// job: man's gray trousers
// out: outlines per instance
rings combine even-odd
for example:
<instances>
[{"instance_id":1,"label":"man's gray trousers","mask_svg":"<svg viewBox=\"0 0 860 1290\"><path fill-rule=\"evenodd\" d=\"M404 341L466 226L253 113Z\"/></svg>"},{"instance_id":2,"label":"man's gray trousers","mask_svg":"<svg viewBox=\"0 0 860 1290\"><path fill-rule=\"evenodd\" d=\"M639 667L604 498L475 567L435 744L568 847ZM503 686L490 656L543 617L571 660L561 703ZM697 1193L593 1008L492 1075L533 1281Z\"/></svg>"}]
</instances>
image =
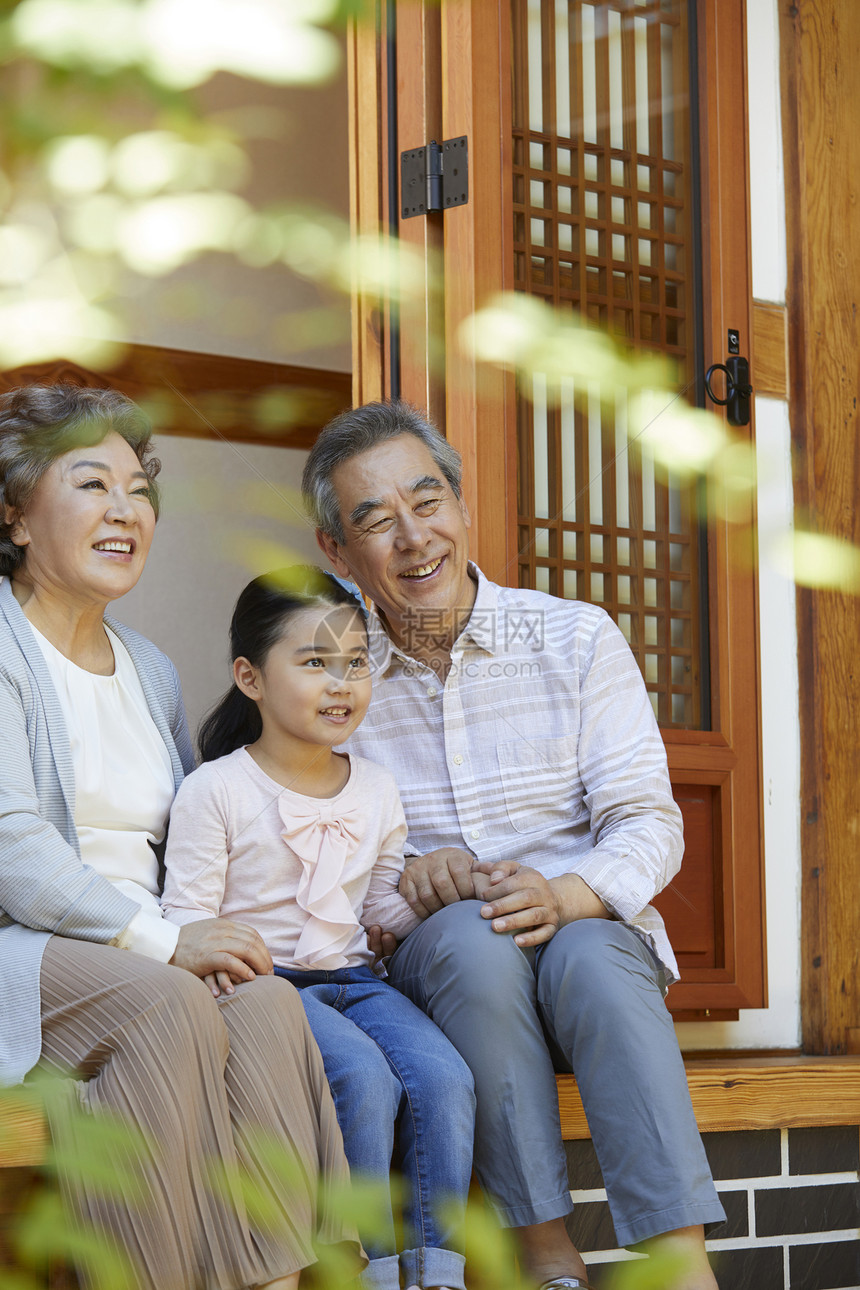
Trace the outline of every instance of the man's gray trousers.
<instances>
[{"instance_id":1,"label":"man's gray trousers","mask_svg":"<svg viewBox=\"0 0 860 1290\"><path fill-rule=\"evenodd\" d=\"M619 1245L632 1245L677 1228L723 1221L725 1216L714 1187L690 1101L683 1063L662 994L663 974L657 959L636 933L617 921L591 919L570 923L536 951L519 949L509 933L496 933L480 914L481 902L470 900L448 906L428 918L397 950L389 965L390 982L426 1011L465 1058L475 1077L477 1104L475 1170L505 1226L524 1226L564 1216L572 1210L554 1072L574 1070L602 1171Z\"/></svg>"}]
</instances>

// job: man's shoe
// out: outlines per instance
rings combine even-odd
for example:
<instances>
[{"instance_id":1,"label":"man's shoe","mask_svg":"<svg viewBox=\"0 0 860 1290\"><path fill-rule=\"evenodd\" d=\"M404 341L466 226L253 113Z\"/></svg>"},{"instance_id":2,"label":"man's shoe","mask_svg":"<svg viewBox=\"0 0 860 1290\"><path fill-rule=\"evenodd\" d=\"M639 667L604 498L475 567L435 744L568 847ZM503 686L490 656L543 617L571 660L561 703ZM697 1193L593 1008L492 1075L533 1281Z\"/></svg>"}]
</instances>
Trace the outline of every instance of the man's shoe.
<instances>
[{"instance_id":1,"label":"man's shoe","mask_svg":"<svg viewBox=\"0 0 860 1290\"><path fill-rule=\"evenodd\" d=\"M575 1277L570 1277L564 1276L562 1277L554 1278L541 1284L537 1290L591 1290L587 1282Z\"/></svg>"}]
</instances>

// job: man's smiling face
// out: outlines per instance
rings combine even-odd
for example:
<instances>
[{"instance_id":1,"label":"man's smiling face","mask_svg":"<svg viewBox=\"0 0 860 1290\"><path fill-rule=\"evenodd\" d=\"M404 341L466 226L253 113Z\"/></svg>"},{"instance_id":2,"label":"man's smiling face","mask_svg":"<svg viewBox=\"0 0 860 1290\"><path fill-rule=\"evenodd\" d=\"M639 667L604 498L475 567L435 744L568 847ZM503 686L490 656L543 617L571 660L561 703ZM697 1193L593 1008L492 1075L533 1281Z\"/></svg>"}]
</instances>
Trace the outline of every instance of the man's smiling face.
<instances>
[{"instance_id":1,"label":"man's smiling face","mask_svg":"<svg viewBox=\"0 0 860 1290\"><path fill-rule=\"evenodd\" d=\"M423 442L411 434L401 434L349 459L333 471L332 483L338 498L345 537L341 544L325 534L318 534L320 544L338 574L353 579L383 613L394 639L409 649L409 636L422 629L422 612L427 624L472 608L477 590L468 572L468 513Z\"/></svg>"}]
</instances>

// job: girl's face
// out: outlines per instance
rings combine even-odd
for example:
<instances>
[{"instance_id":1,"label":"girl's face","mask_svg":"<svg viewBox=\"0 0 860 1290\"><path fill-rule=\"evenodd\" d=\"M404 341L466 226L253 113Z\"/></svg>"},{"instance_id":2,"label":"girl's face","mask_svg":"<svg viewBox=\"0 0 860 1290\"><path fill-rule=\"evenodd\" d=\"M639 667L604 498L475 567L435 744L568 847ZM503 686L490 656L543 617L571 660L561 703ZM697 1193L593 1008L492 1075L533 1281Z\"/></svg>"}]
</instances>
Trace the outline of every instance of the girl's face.
<instances>
[{"instance_id":1,"label":"girl's face","mask_svg":"<svg viewBox=\"0 0 860 1290\"><path fill-rule=\"evenodd\" d=\"M365 626L360 612L345 606L317 605L300 611L288 618L283 635L271 649L262 667L255 667L242 657L233 664L236 685L260 705L265 736L279 735L302 744L334 746L345 741L359 725L371 700L371 686Z\"/></svg>"}]
</instances>

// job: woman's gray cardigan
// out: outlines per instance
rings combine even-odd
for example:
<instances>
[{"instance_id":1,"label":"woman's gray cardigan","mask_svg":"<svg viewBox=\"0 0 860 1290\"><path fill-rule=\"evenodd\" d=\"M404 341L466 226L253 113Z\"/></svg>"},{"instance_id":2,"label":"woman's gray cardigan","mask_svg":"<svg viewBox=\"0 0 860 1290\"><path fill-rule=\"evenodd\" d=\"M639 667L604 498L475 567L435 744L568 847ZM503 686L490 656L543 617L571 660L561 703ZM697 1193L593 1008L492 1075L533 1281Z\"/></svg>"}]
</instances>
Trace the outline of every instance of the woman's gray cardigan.
<instances>
[{"instance_id":1,"label":"woman's gray cardigan","mask_svg":"<svg viewBox=\"0 0 860 1290\"><path fill-rule=\"evenodd\" d=\"M106 944L127 926L139 906L81 860L74 816L74 780L71 751L63 713L41 650L6 578L0 582L0 983L0 1084L19 1083L39 1059L41 1047L40 1004L40 964L51 933ZM129 650L152 716L170 754L176 788L193 766L193 756L177 673L171 661L146 638L109 618L105 620Z\"/></svg>"}]
</instances>

